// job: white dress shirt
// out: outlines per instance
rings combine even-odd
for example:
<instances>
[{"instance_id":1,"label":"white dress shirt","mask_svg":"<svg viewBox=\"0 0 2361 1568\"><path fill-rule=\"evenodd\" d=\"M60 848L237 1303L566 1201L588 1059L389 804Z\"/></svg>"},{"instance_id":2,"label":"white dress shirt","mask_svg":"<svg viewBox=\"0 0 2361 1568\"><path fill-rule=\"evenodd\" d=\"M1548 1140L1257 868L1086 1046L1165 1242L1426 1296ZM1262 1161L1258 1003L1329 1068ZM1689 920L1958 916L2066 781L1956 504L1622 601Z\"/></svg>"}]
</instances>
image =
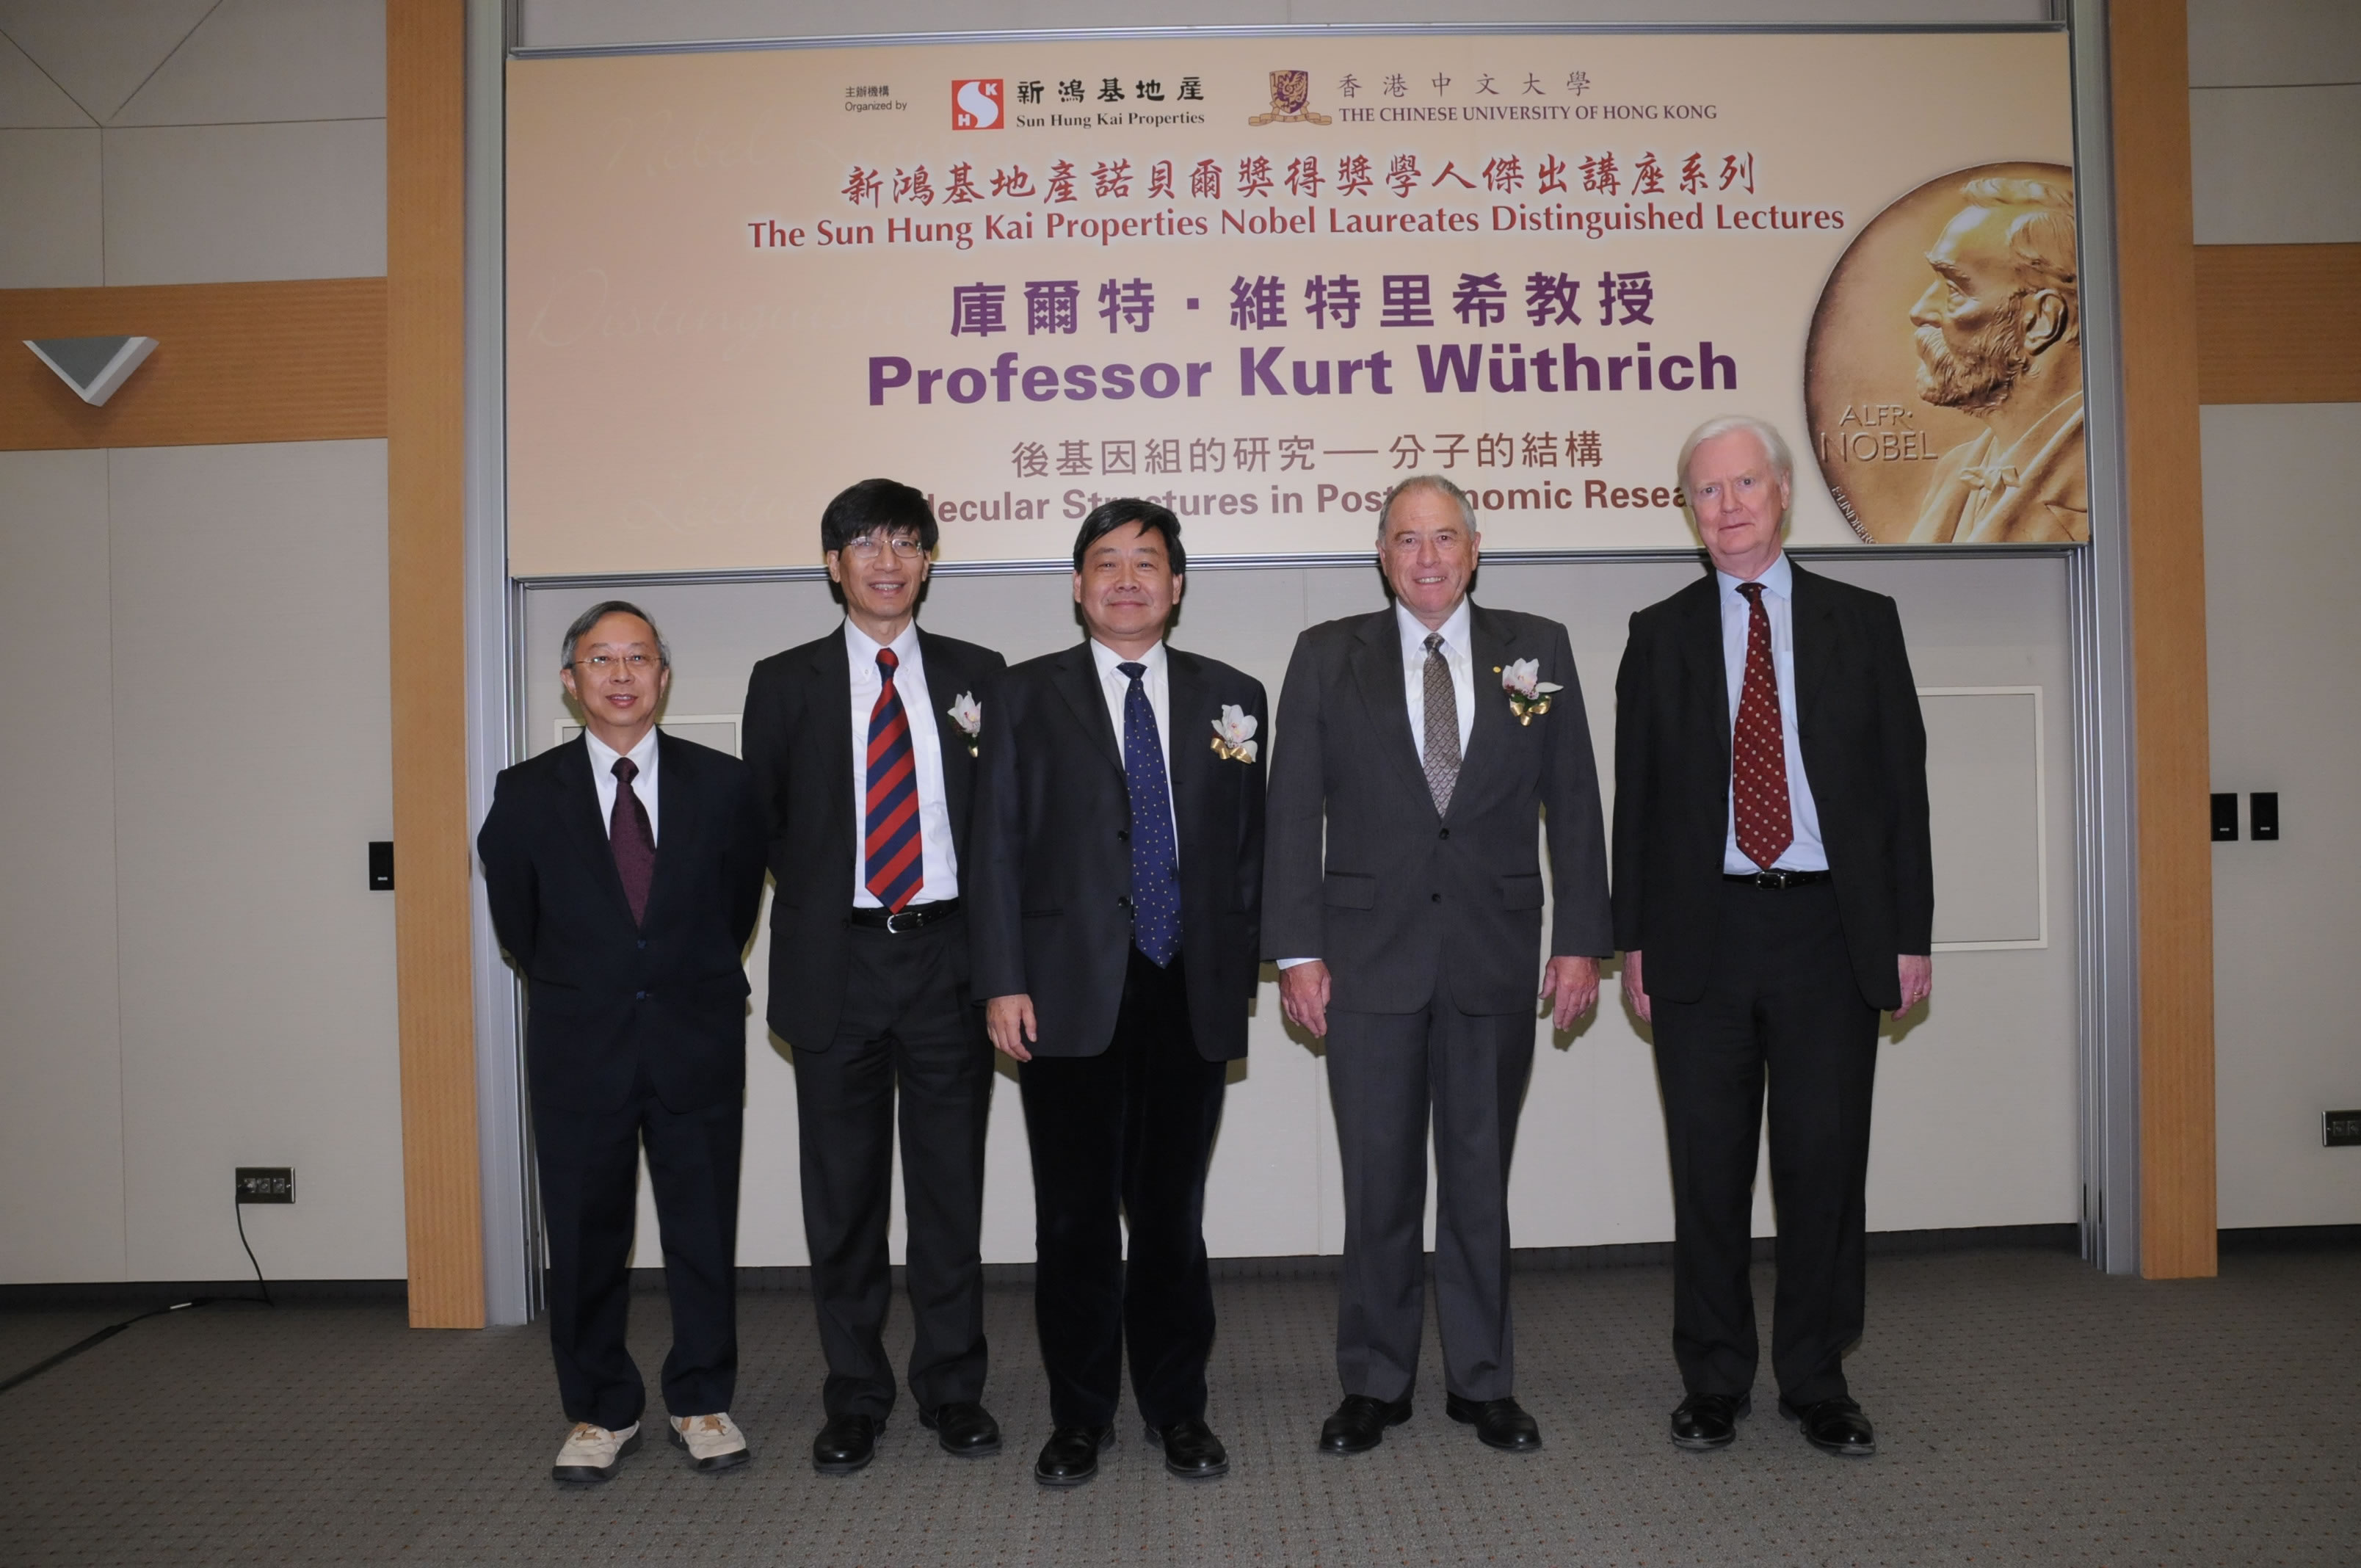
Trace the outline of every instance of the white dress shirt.
<instances>
[{"instance_id":1,"label":"white dress shirt","mask_svg":"<svg viewBox=\"0 0 2361 1568\"><path fill-rule=\"evenodd\" d=\"M894 684L906 712L912 744L922 856L921 884L913 900L913 907L959 897L958 868L946 797L938 714L927 681L915 620L908 622L891 645L878 643L848 620L843 626L849 661L852 749L854 832L854 907L879 908L883 904L865 885L867 758L872 712L884 687L876 655L888 645L898 660Z\"/></svg>"},{"instance_id":2,"label":"white dress shirt","mask_svg":"<svg viewBox=\"0 0 2361 1568\"><path fill-rule=\"evenodd\" d=\"M1816 809L1801 756L1797 727L1793 628L1792 567L1783 552L1757 579L1764 588L1762 598L1769 624L1794 836L1789 847L1773 861L1777 869L1823 872L1828 866ZM1738 591L1741 579L1717 570L1733 753L1737 715L1742 692L1751 616L1748 602ZM1726 874L1749 874L1762 869L1738 847L1733 795L1730 799L1724 860Z\"/></svg>"},{"instance_id":3,"label":"white dress shirt","mask_svg":"<svg viewBox=\"0 0 2361 1568\"><path fill-rule=\"evenodd\" d=\"M1117 667L1124 662L1137 662L1146 666L1142 683L1153 714L1164 762L1168 805L1171 802L1170 762L1171 745L1167 648L1160 640L1136 661L1130 661L1093 638L1089 644L1109 711L1119 751L1123 750L1126 731L1125 712L1131 678ZM1177 814L1173 825L1173 840L1178 851Z\"/></svg>"},{"instance_id":4,"label":"white dress shirt","mask_svg":"<svg viewBox=\"0 0 2361 1568\"><path fill-rule=\"evenodd\" d=\"M648 814L652 843L660 830L660 814L658 808L658 729L653 725L629 753L618 753L586 729L584 735L588 746L601 825L611 835L612 816L619 785L612 770L616 762L626 754L638 769L632 784L633 792Z\"/></svg>"},{"instance_id":5,"label":"white dress shirt","mask_svg":"<svg viewBox=\"0 0 2361 1568\"><path fill-rule=\"evenodd\" d=\"M1475 705L1474 666L1471 641L1471 601L1464 596L1442 627L1435 629L1443 639L1440 648L1452 679L1455 693L1460 751L1463 761L1472 731ZM1422 765L1425 760L1425 669L1428 653L1424 641L1431 630L1398 602L1394 610L1401 640L1406 696L1411 729Z\"/></svg>"}]
</instances>

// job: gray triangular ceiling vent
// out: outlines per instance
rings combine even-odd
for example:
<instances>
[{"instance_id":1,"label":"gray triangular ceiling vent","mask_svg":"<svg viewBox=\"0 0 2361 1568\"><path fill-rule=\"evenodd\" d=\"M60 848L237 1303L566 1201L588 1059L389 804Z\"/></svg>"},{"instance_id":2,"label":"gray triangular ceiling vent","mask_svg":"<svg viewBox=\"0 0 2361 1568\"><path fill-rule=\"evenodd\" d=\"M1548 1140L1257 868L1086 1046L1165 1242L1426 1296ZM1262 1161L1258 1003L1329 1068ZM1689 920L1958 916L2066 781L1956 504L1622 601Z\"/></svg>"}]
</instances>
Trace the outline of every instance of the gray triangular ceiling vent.
<instances>
[{"instance_id":1,"label":"gray triangular ceiling vent","mask_svg":"<svg viewBox=\"0 0 2361 1568\"><path fill-rule=\"evenodd\" d=\"M25 340L27 345L87 403L102 407L159 345L157 339L134 335Z\"/></svg>"}]
</instances>

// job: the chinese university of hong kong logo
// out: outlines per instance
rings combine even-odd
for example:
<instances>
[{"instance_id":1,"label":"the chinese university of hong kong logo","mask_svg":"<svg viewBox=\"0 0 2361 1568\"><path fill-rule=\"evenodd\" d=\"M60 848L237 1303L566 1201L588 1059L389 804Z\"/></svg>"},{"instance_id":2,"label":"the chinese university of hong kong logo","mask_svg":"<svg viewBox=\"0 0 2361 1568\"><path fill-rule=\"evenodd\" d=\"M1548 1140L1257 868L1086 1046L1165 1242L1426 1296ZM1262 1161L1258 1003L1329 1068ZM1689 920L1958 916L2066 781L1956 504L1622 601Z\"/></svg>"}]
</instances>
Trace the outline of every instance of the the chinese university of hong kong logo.
<instances>
[{"instance_id":1,"label":"the chinese university of hong kong logo","mask_svg":"<svg viewBox=\"0 0 2361 1568\"><path fill-rule=\"evenodd\" d=\"M1269 113L1252 116L1247 122L1251 127L1275 123L1303 123L1324 126L1331 124L1331 116L1307 110L1311 82L1309 71L1290 70L1269 72L1271 109Z\"/></svg>"},{"instance_id":2,"label":"the chinese university of hong kong logo","mask_svg":"<svg viewBox=\"0 0 2361 1568\"><path fill-rule=\"evenodd\" d=\"M961 131L1004 128L1004 81L999 79L971 79L953 81L952 128Z\"/></svg>"}]
</instances>

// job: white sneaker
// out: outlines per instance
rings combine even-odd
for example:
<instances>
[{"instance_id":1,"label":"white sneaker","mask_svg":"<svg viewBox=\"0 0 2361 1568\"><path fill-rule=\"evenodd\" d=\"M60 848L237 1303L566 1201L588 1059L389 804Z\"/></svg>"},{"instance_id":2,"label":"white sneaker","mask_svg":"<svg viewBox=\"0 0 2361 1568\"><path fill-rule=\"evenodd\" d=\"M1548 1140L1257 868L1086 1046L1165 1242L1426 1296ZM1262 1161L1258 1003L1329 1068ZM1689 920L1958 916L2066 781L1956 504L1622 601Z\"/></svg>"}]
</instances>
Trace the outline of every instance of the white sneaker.
<instances>
[{"instance_id":1,"label":"white sneaker","mask_svg":"<svg viewBox=\"0 0 2361 1568\"><path fill-rule=\"evenodd\" d=\"M609 1480L616 1474L620 1459L637 1451L640 1445L639 1422L615 1431L586 1422L576 1423L555 1462L552 1474L555 1481L570 1483L595 1483Z\"/></svg>"},{"instance_id":2,"label":"white sneaker","mask_svg":"<svg viewBox=\"0 0 2361 1568\"><path fill-rule=\"evenodd\" d=\"M744 1435L726 1412L671 1419L671 1442L686 1451L695 1470L710 1474L749 1463L750 1454Z\"/></svg>"}]
</instances>

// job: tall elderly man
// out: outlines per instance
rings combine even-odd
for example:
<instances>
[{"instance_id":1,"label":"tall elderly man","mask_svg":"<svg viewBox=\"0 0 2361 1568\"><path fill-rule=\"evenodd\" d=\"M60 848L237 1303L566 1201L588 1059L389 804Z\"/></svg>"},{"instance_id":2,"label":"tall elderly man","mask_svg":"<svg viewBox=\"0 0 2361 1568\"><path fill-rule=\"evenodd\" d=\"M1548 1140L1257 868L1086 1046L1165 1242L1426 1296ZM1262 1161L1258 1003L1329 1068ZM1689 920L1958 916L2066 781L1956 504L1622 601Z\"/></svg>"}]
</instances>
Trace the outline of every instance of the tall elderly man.
<instances>
[{"instance_id":1,"label":"tall elderly man","mask_svg":"<svg viewBox=\"0 0 2361 1568\"><path fill-rule=\"evenodd\" d=\"M478 841L495 930L528 984L527 1068L547 1245L549 1331L566 1415L574 1422L552 1470L559 1482L604 1482L637 1446L645 1387L624 1342L639 1164L644 1150L657 1211L674 1339L662 1376L673 1441L698 1471L718 1472L747 1463L747 1443L730 1416L737 1361L734 1268L746 1052L744 948L755 926L763 877L763 828L752 773L739 759L658 732L654 723L671 678L668 651L646 613L621 600L593 605L566 630L560 678L585 718L585 734L502 772Z\"/></svg>"},{"instance_id":2,"label":"tall elderly man","mask_svg":"<svg viewBox=\"0 0 2361 1568\"><path fill-rule=\"evenodd\" d=\"M1470 502L1450 479L1430 474L1397 485L1379 513L1378 560L1394 598L1391 608L1310 628L1299 638L1282 690L1271 785L1264 950L1278 960L1286 1016L1326 1043L1347 1205L1336 1359L1345 1397L1319 1436L1323 1452L1361 1453L1410 1417L1424 1315L1422 1230L1430 1117L1439 1188L1436 1271L1448 1413L1498 1450L1530 1453L1541 1446L1538 1425L1515 1400L1507 1187L1517 1124L1534 1055L1536 984L1560 1030L1592 1006L1610 936L1601 813L1589 729L1566 629L1537 616L1478 608L1469 598L1481 545ZM1556 892L1548 948L1543 946L1544 833Z\"/></svg>"},{"instance_id":3,"label":"tall elderly man","mask_svg":"<svg viewBox=\"0 0 2361 1568\"><path fill-rule=\"evenodd\" d=\"M1780 538L1792 495L1793 459L1777 431L1760 420L1733 415L1705 422L1684 444L1675 467L1713 570L1691 587L1634 615L1618 681L1613 905L1626 1003L1653 1030L1675 1209L1674 1349L1686 1394L1671 1417L1672 1442L1690 1451L1727 1447L1750 1408L1759 1349L1750 1277L1752 1197L1768 1077L1770 1164L1778 1217L1773 1362L1783 1410L1821 1451L1851 1457L1874 1453L1874 1427L1850 1396L1840 1358L1864 1325L1864 1193L1880 1008L1902 1014L1928 996L1933 904L1924 731L1898 615L1892 599L1808 572L1784 557Z\"/></svg>"},{"instance_id":4,"label":"tall elderly man","mask_svg":"<svg viewBox=\"0 0 2361 1568\"><path fill-rule=\"evenodd\" d=\"M913 1337L907 1376L920 1421L952 1455L977 1458L1000 1450L1000 1429L982 1402L987 1367L979 1237L992 1057L969 986L969 926L961 899L974 784L973 731L1004 660L991 650L921 630L916 619L939 529L924 495L908 486L877 477L849 486L824 509L819 529L826 566L846 609L844 624L815 641L763 660L752 670L744 708L744 749L766 810L774 883L767 1019L794 1052L802 1202L826 1377L812 1463L821 1475L848 1475L869 1464L896 1392L882 1334L892 1290L888 1240L898 1109Z\"/></svg>"}]
</instances>

